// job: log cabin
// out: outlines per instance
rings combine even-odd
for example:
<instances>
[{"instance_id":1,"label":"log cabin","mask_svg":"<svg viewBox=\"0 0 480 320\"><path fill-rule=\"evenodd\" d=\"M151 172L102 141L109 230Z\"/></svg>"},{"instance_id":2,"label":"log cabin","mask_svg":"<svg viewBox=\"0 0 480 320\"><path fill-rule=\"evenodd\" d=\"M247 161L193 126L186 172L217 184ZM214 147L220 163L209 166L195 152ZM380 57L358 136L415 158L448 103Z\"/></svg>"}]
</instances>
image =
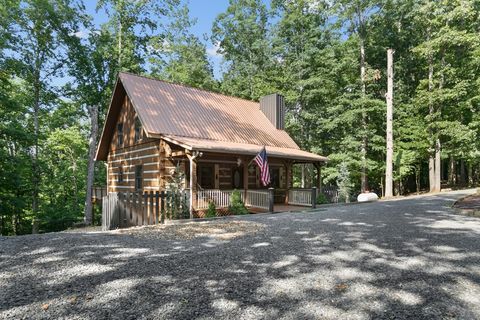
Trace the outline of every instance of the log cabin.
<instances>
[{"instance_id":1,"label":"log cabin","mask_svg":"<svg viewBox=\"0 0 480 320\"><path fill-rule=\"evenodd\" d=\"M190 211L205 209L209 201L215 201L217 207L227 206L230 192L234 189L241 190L244 201L250 206L262 208L267 187L275 187L275 202L289 204L292 197L292 165L311 162L316 169L318 188L321 188L321 165L327 161L326 157L301 150L284 129L285 112L284 99L281 95L275 94L263 97L257 102L128 73L120 72L113 93L96 155L96 161L107 161L107 192L159 191L171 188L173 184L189 193ZM259 170L252 159L265 146L267 152L272 184L264 186L260 183Z\"/></svg>"}]
</instances>

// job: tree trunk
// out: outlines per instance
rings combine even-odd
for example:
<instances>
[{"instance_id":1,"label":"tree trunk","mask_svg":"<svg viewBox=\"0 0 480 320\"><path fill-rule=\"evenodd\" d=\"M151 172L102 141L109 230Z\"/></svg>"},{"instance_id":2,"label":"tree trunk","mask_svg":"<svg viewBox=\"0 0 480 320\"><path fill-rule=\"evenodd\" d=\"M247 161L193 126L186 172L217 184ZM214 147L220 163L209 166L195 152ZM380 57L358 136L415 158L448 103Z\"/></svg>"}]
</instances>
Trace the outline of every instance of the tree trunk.
<instances>
[{"instance_id":1,"label":"tree trunk","mask_svg":"<svg viewBox=\"0 0 480 320\"><path fill-rule=\"evenodd\" d=\"M92 206L92 192L94 177L94 171L95 163L94 159L96 150L96 144L98 132L98 106L91 106L89 109L91 125L90 131L89 150L89 155L87 173L87 186L85 203L84 210L84 221L86 225L91 225L93 221Z\"/></svg>"},{"instance_id":2,"label":"tree trunk","mask_svg":"<svg viewBox=\"0 0 480 320\"><path fill-rule=\"evenodd\" d=\"M365 192L368 188L367 160L367 149L368 145L367 128L367 116L365 108L365 100L362 103L362 130L363 128L361 143L361 192ZM360 34L360 73L362 88L362 99L364 100L366 97L366 81L365 77L366 73L365 52L365 46L363 37Z\"/></svg>"},{"instance_id":3,"label":"tree trunk","mask_svg":"<svg viewBox=\"0 0 480 320\"><path fill-rule=\"evenodd\" d=\"M430 155L429 158L429 188L430 192L434 192L435 184L435 159L433 155Z\"/></svg>"},{"instance_id":4,"label":"tree trunk","mask_svg":"<svg viewBox=\"0 0 480 320\"><path fill-rule=\"evenodd\" d=\"M465 162L462 158L460 161L460 183L463 187L466 183L465 166Z\"/></svg>"},{"instance_id":5,"label":"tree trunk","mask_svg":"<svg viewBox=\"0 0 480 320\"><path fill-rule=\"evenodd\" d=\"M118 71L121 71L122 69L122 30L122 18L120 15L119 20L118 29L119 27L118 36Z\"/></svg>"},{"instance_id":6,"label":"tree trunk","mask_svg":"<svg viewBox=\"0 0 480 320\"><path fill-rule=\"evenodd\" d=\"M454 156L450 155L449 160L449 170L448 179L448 183L450 186L454 186L456 183L456 164Z\"/></svg>"},{"instance_id":7,"label":"tree trunk","mask_svg":"<svg viewBox=\"0 0 480 320\"><path fill-rule=\"evenodd\" d=\"M441 147L440 140L438 139L436 140L435 149L435 186L434 191L436 192L440 192L441 190Z\"/></svg>"},{"instance_id":8,"label":"tree trunk","mask_svg":"<svg viewBox=\"0 0 480 320\"><path fill-rule=\"evenodd\" d=\"M471 161L469 161L467 165L468 175L468 185L471 186L473 185L473 169Z\"/></svg>"},{"instance_id":9,"label":"tree trunk","mask_svg":"<svg viewBox=\"0 0 480 320\"><path fill-rule=\"evenodd\" d=\"M435 146L431 149L434 149L430 152L429 159L429 188L430 192L434 192L435 190L436 183L435 181L436 177L435 162ZM431 56L429 59L429 63L428 86L429 90L430 94L433 89L433 64ZM430 100L429 105L429 112L430 116L433 116L434 112L434 107L432 102ZM434 133L432 128L430 128L429 131L430 135L433 141L433 135Z\"/></svg>"},{"instance_id":10,"label":"tree trunk","mask_svg":"<svg viewBox=\"0 0 480 320\"><path fill-rule=\"evenodd\" d=\"M32 182L33 186L32 195L32 209L33 219L36 219L38 217L39 205L39 191L40 177L38 160L39 148L38 141L39 143L39 124L40 102L40 62L37 56L36 69L34 75L34 96L33 109L34 131L34 145L32 161ZM32 234L35 230L32 226Z\"/></svg>"},{"instance_id":11,"label":"tree trunk","mask_svg":"<svg viewBox=\"0 0 480 320\"><path fill-rule=\"evenodd\" d=\"M441 189L441 172L442 174L441 167L441 143L439 137L437 136L435 143L435 191L440 193ZM440 91L443 87L444 79L444 75L445 61L443 53L442 54L442 68L440 74L440 78L439 87ZM439 106L437 110L438 113L441 114L441 106ZM429 81L429 88L431 84L433 90L433 85L434 84Z\"/></svg>"},{"instance_id":12,"label":"tree trunk","mask_svg":"<svg viewBox=\"0 0 480 320\"><path fill-rule=\"evenodd\" d=\"M305 164L301 164L301 188L305 188Z\"/></svg>"},{"instance_id":13,"label":"tree trunk","mask_svg":"<svg viewBox=\"0 0 480 320\"><path fill-rule=\"evenodd\" d=\"M388 88L386 96L387 113L386 138L386 157L385 190L385 197L387 198L393 196L393 53L394 53L393 49L387 49L387 72L388 76L387 83L387 88Z\"/></svg>"},{"instance_id":14,"label":"tree trunk","mask_svg":"<svg viewBox=\"0 0 480 320\"><path fill-rule=\"evenodd\" d=\"M78 191L77 172L77 164L75 159L73 157L72 160L72 174L73 172L72 181L74 189L73 191L74 191L73 207L75 212L77 212L79 211L78 204Z\"/></svg>"},{"instance_id":15,"label":"tree trunk","mask_svg":"<svg viewBox=\"0 0 480 320\"><path fill-rule=\"evenodd\" d=\"M420 169L418 166L415 170L415 177L416 189L416 193L419 194L420 192Z\"/></svg>"}]
</instances>

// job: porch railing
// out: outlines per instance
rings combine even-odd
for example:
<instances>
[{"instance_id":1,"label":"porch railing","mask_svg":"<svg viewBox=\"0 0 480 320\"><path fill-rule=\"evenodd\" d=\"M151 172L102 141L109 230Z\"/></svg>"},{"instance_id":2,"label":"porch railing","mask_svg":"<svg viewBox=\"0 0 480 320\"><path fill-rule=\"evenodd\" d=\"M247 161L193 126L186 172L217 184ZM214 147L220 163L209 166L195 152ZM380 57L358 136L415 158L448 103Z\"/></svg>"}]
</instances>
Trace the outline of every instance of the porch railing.
<instances>
[{"instance_id":1,"label":"porch railing","mask_svg":"<svg viewBox=\"0 0 480 320\"><path fill-rule=\"evenodd\" d=\"M214 203L216 208L225 208L229 206L230 202L230 197L234 190L205 189L203 190L197 190L197 202L196 209L207 209L210 202ZM240 192L242 201L245 202L244 197L244 190L237 190Z\"/></svg>"},{"instance_id":2,"label":"porch railing","mask_svg":"<svg viewBox=\"0 0 480 320\"><path fill-rule=\"evenodd\" d=\"M209 202L213 202L216 208L227 208L230 204L230 198L234 190L205 189L203 190L197 190L197 203L196 208L202 210L208 208ZM241 189L237 189L241 196L241 200L244 202L247 207L258 208L262 209L269 210L269 190L247 190L246 199L245 198L245 190Z\"/></svg>"},{"instance_id":3,"label":"porch railing","mask_svg":"<svg viewBox=\"0 0 480 320\"><path fill-rule=\"evenodd\" d=\"M312 189L290 189L288 192L288 204L292 205L307 206L312 206Z\"/></svg>"},{"instance_id":4,"label":"porch railing","mask_svg":"<svg viewBox=\"0 0 480 320\"><path fill-rule=\"evenodd\" d=\"M163 223L165 219L184 219L189 217L188 196L187 192L172 192L168 191L154 192L133 192L119 193L113 192L108 194L102 198L102 230L109 230L133 226L152 225Z\"/></svg>"},{"instance_id":5,"label":"porch railing","mask_svg":"<svg viewBox=\"0 0 480 320\"><path fill-rule=\"evenodd\" d=\"M248 207L258 208L262 209L269 210L269 191L267 190L247 190L247 198L244 204Z\"/></svg>"}]
</instances>

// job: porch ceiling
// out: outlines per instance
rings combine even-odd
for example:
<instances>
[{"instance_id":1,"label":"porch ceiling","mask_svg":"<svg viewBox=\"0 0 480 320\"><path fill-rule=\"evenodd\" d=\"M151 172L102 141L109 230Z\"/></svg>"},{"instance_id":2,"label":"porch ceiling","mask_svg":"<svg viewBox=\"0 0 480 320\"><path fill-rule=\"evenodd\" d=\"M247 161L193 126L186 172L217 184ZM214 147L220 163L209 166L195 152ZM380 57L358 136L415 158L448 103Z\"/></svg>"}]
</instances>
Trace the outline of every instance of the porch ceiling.
<instances>
[{"instance_id":1,"label":"porch ceiling","mask_svg":"<svg viewBox=\"0 0 480 320\"><path fill-rule=\"evenodd\" d=\"M254 156L261 150L262 146L251 144L237 143L204 139L168 135L159 137L164 139L169 142L176 144L188 150L192 150L208 152L213 152L233 154L250 155ZM270 157L294 160L301 162L327 162L329 158L315 154L298 149L277 147L271 146L266 146L267 155Z\"/></svg>"}]
</instances>

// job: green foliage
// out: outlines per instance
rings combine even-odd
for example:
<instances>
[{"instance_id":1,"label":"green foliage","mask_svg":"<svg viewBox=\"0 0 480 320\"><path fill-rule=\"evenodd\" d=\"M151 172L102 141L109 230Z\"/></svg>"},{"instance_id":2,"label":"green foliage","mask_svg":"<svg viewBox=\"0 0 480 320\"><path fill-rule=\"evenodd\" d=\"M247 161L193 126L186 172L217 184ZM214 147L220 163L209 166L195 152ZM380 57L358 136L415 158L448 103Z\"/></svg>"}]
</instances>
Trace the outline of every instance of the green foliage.
<instances>
[{"instance_id":1,"label":"green foliage","mask_svg":"<svg viewBox=\"0 0 480 320\"><path fill-rule=\"evenodd\" d=\"M321 193L320 192L317 196L316 203L319 204L328 204L329 202L329 201L325 194Z\"/></svg>"},{"instance_id":2,"label":"green foliage","mask_svg":"<svg viewBox=\"0 0 480 320\"><path fill-rule=\"evenodd\" d=\"M241 198L241 194L238 190L234 190L231 195L230 198L230 204L228 208L228 211L232 214L236 215L240 215L249 214L248 210L245 206Z\"/></svg>"},{"instance_id":3,"label":"green foliage","mask_svg":"<svg viewBox=\"0 0 480 320\"><path fill-rule=\"evenodd\" d=\"M196 22L189 17L189 12L187 6L184 6L174 11L173 20L168 26L165 34L151 39L150 44L155 50L156 54L150 58L151 68L151 72L154 76L174 82L208 90L218 90L218 83L214 80L212 67L208 59L205 45L194 35L189 31Z\"/></svg>"},{"instance_id":4,"label":"green foliage","mask_svg":"<svg viewBox=\"0 0 480 320\"><path fill-rule=\"evenodd\" d=\"M208 207L205 213L205 217L207 218L216 217L217 213L215 203L212 201L211 200L208 204Z\"/></svg>"},{"instance_id":5,"label":"green foliage","mask_svg":"<svg viewBox=\"0 0 480 320\"><path fill-rule=\"evenodd\" d=\"M468 168L469 182L478 183L480 175L480 50L478 2L470 0L421 1L401 0L271 1L270 7L260 0L230 0L227 9L214 20L210 45L192 33L195 21L182 0L140 1L100 0L96 9L106 14L107 20L98 26L79 0L3 0L0 9L0 230L1 235L29 233L33 218L43 219L41 229L46 231L62 228L63 221L80 219L84 208L89 147L93 151L98 137L93 130L95 121L102 127L117 74L120 70L146 74L187 85L255 100L266 94L277 92L286 97L286 129L302 149L328 156L330 160L322 170L324 184L338 184L343 200L359 191L362 168L366 166L370 189L378 189L384 184L385 142L386 47L395 49L394 122L394 179L399 193L425 188L428 182L428 160L432 155L434 141L440 139L443 166L451 159ZM206 48L213 45L223 60L221 80L215 81ZM184 197L172 197L176 216L188 216L188 206ZM96 184L104 185L106 177L105 165L97 163L94 171ZM174 177L168 190L175 194L181 193L183 177ZM233 209L243 214L246 210L237 191ZM362 47L365 54L365 78L360 77ZM301 171L294 167L294 183L299 185ZM306 168L307 175L313 172L311 167Z\"/></svg>"},{"instance_id":6,"label":"green foliage","mask_svg":"<svg viewBox=\"0 0 480 320\"><path fill-rule=\"evenodd\" d=\"M350 179L350 173L348 169L348 167L346 163L341 163L339 169L339 174L337 178L337 185L339 189L339 201L342 202L350 202L350 199L352 191L352 183Z\"/></svg>"},{"instance_id":7,"label":"green foliage","mask_svg":"<svg viewBox=\"0 0 480 320\"><path fill-rule=\"evenodd\" d=\"M180 165L178 162L176 166L171 172L170 179L167 185L167 199L168 199L166 208L167 212L167 216L174 219L180 219L189 217L189 206L187 202L186 195L184 191L184 178L185 174L180 169Z\"/></svg>"},{"instance_id":8,"label":"green foliage","mask_svg":"<svg viewBox=\"0 0 480 320\"><path fill-rule=\"evenodd\" d=\"M225 93L250 99L258 99L262 96L271 93L271 84L269 79L272 74L271 69L274 57L272 55L268 32L268 12L265 4L260 0L230 0L229 5L225 12L218 15L213 24L211 41L219 46L219 53L223 55L226 62L225 66L226 70L222 77L221 90Z\"/></svg>"}]
</instances>

